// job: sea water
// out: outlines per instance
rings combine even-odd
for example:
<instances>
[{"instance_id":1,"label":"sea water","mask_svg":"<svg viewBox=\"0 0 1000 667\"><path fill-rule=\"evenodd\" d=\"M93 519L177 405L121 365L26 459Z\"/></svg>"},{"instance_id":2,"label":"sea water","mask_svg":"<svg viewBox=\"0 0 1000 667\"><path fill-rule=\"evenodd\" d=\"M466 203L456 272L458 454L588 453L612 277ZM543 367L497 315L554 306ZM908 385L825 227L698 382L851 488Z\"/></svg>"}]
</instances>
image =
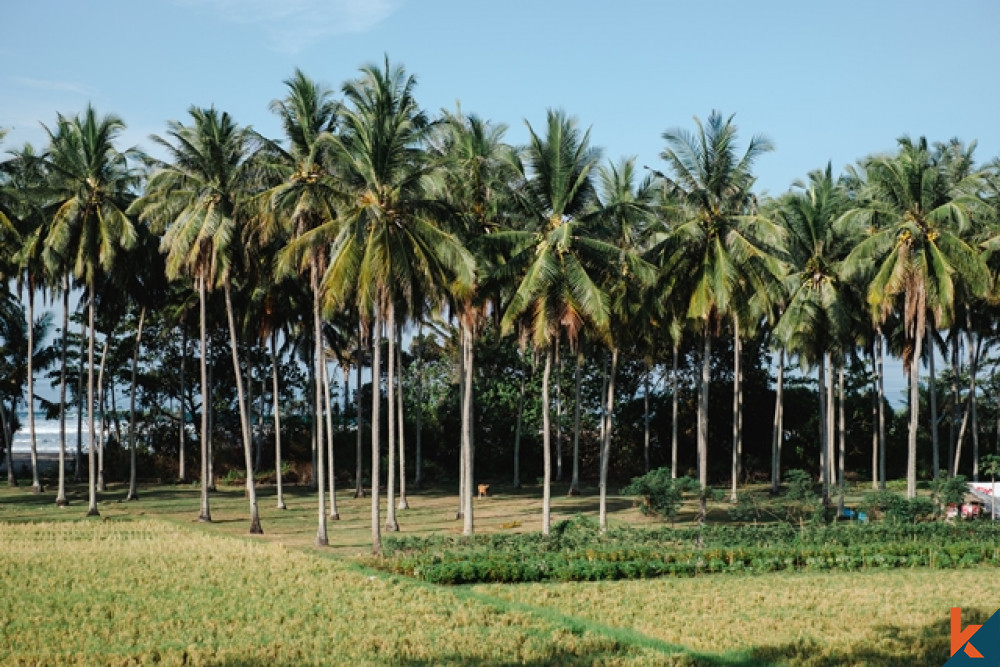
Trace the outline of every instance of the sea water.
<instances>
[{"instance_id":1,"label":"sea water","mask_svg":"<svg viewBox=\"0 0 1000 667\"><path fill-rule=\"evenodd\" d=\"M35 432L37 452L45 452L58 453L60 446L60 419L42 419L43 413L35 413ZM18 411L18 417L21 427L18 431L14 433L12 449L13 454L30 452L30 437L28 425L28 416L26 411ZM74 412L66 415L66 446L67 452L75 452L77 444L77 416ZM82 447L85 452L88 448L89 438L89 429L85 415L81 427L83 436Z\"/></svg>"}]
</instances>

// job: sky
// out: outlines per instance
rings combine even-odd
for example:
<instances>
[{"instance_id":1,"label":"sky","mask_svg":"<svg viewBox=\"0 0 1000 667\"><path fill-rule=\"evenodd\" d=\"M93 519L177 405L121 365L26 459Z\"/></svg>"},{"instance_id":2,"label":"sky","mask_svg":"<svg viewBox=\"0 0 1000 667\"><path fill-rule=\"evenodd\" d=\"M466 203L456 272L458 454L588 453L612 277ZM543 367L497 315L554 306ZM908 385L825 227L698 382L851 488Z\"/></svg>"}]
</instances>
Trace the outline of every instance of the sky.
<instances>
[{"instance_id":1,"label":"sky","mask_svg":"<svg viewBox=\"0 0 1000 667\"><path fill-rule=\"evenodd\" d=\"M977 157L982 163L1000 155L1000 85L1000 4L993 0L844 0L837 2L718 0L714 2L519 0L486 3L466 0L37 0L5 3L0 20L0 126L9 130L1 149L46 144L42 123L53 128L57 113L77 114L91 102L99 113L116 113L127 125L122 145L150 149L149 134L164 134L168 120L188 121L188 107L213 105L269 137L280 138L280 125L267 106L286 92L283 82L298 68L337 91L367 63L397 62L417 78L416 98L428 112L456 108L508 125L508 142L525 143L528 123L541 128L548 108L561 108L591 130L591 140L610 161L635 155L639 164L662 170L663 132L678 128L691 131L714 110L734 115L742 147L756 133L768 137L776 148L756 162L758 192L775 196L829 161L836 173L868 154L892 151L899 136L978 141Z\"/></svg>"}]
</instances>

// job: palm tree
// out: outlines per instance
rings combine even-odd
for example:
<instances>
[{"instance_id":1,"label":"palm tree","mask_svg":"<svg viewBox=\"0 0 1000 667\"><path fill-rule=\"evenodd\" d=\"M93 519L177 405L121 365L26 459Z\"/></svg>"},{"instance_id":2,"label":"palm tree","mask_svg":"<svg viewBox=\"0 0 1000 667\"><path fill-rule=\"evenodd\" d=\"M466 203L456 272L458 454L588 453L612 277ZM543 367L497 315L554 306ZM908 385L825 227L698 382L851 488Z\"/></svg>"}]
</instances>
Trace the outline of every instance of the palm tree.
<instances>
[{"instance_id":1,"label":"palm tree","mask_svg":"<svg viewBox=\"0 0 1000 667\"><path fill-rule=\"evenodd\" d=\"M198 284L200 306L202 373L202 498L201 521L211 521L207 494L209 483L207 447L208 433L208 382L205 364L207 349L205 338L206 319L205 304L207 290L223 286L240 417L251 518L250 533L261 533L254 480L250 437L239 358L231 294L233 274L236 268L242 223L240 203L254 189L252 156L258 142L255 134L248 128L240 128L226 112L192 107L188 110L193 124L186 126L174 120L168 123L168 139L154 135L150 138L170 155L171 163L149 160L155 169L148 184L146 193L129 210L150 221L157 230L165 230L160 247L166 255L166 274L173 281L184 275L191 275Z\"/></svg>"},{"instance_id":2,"label":"palm tree","mask_svg":"<svg viewBox=\"0 0 1000 667\"><path fill-rule=\"evenodd\" d=\"M50 144L45 160L50 176L55 210L46 242L45 252L52 260L48 263L70 265L75 276L86 287L88 308L88 364L87 398L90 441L88 456L89 466L89 501L88 516L97 516L95 452L94 391L94 357L96 288L102 273L110 271L115 265L119 251L131 248L136 240L135 227L124 211L133 199L141 175L129 162L137 155L133 148L121 153L113 144L125 127L121 119L113 115L99 117L91 105L82 115L70 118L59 115L54 131L45 128Z\"/></svg>"},{"instance_id":3,"label":"palm tree","mask_svg":"<svg viewBox=\"0 0 1000 667\"><path fill-rule=\"evenodd\" d=\"M392 67L386 58L383 69L371 64L361 68L361 77L343 85L346 107L342 114L342 131L333 139L332 148L345 196L339 211L342 226L331 250L331 261L322 281L325 308L331 310L355 296L362 318L371 322L373 335L372 472L372 549L379 554L381 544L379 499L380 401L377 379L381 361L380 339L383 326L388 333L388 418L390 460L387 529L399 529L395 519L393 462L395 439L395 338L397 307L410 308L443 285L473 284L474 267L472 257L453 235L442 229L439 223L447 213L439 202L427 197L425 176L432 168L422 147L430 125L412 94L417 81L400 66Z\"/></svg>"},{"instance_id":4,"label":"palm tree","mask_svg":"<svg viewBox=\"0 0 1000 667\"><path fill-rule=\"evenodd\" d=\"M737 129L731 116L725 118L717 111L712 111L705 125L696 117L697 133L693 135L682 129L670 129L663 134L666 146L661 156L668 164L669 176L663 175L668 196L678 201L677 220L664 252L666 267L673 277L688 281L686 315L698 328L703 341L702 369L699 385L697 439L701 496L701 522L706 514L708 427L708 406L712 339L719 331L723 318L738 313L750 295L762 295L780 269L772 248L777 243L779 234L773 223L755 215L756 199L751 189L754 183L752 168L756 159L773 148L769 140L759 135L752 138L741 157L736 150Z\"/></svg>"},{"instance_id":5,"label":"palm tree","mask_svg":"<svg viewBox=\"0 0 1000 667\"><path fill-rule=\"evenodd\" d=\"M961 237L970 224L970 211L980 202L976 196L978 176L971 175L956 181L943 169L923 138L914 141L904 136L898 140L899 150L896 156L873 156L863 164L867 179L858 205L844 215L844 223L865 231L865 237L847 257L848 277L858 279L867 286L867 301L877 319L883 322L897 306L902 312L904 331L904 367L910 379L910 411L907 466L907 495L914 498L916 491L916 450L919 421L919 367L929 312L937 328L946 325L954 315L956 289L962 284L972 297L984 295L988 284L988 272L980 254Z\"/></svg>"},{"instance_id":6,"label":"palm tree","mask_svg":"<svg viewBox=\"0 0 1000 667\"><path fill-rule=\"evenodd\" d=\"M774 217L785 230L785 252L789 269L784 281L784 308L774 330L783 350L798 356L807 364L818 368L820 412L820 453L824 502L829 502L829 488L833 459L830 454L833 442L827 412L828 405L825 376L832 355L842 357L853 326L851 305L847 297L848 286L840 277L841 264L849 249L852 239L833 226L847 206L846 193L833 178L829 162L825 170L810 172L808 184L796 182L796 190L779 199Z\"/></svg>"},{"instance_id":7,"label":"palm tree","mask_svg":"<svg viewBox=\"0 0 1000 667\"><path fill-rule=\"evenodd\" d=\"M286 274L295 269L308 272L312 301L314 353L313 357L314 397L314 422L316 431L318 498L318 528L315 542L319 546L327 546L323 451L323 383L324 371L320 280L326 268L327 252L338 222L335 205L341 189L331 167L330 151L338 106L332 97L332 91L308 78L299 69L285 83L288 93L284 100L273 100L270 107L281 119L289 146L287 151L273 145L271 153L276 158L270 166L276 171L281 182L265 194L276 221L286 226L285 233L290 240L289 244L279 256L279 272ZM265 239L273 235L265 231ZM265 214L264 220L273 219ZM330 460L331 480L333 472Z\"/></svg>"},{"instance_id":8,"label":"palm tree","mask_svg":"<svg viewBox=\"0 0 1000 667\"><path fill-rule=\"evenodd\" d=\"M520 268L519 281L504 313L501 324L504 333L509 333L519 324L525 327L534 345L546 354L542 381L543 453L544 471L542 533L549 535L551 506L551 451L549 386L557 342L564 331L574 349L586 326L593 327L596 336L606 336L610 322L608 299L600 284L606 259L616 256L616 247L592 237L583 219L599 204L593 182L593 172L599 158L599 151L589 146L589 130L581 133L575 120L561 111L548 110L545 137L541 137L528 123L530 141L524 152L525 163L519 160L517 165L523 184L519 197L530 229L498 233L495 237L511 245L512 253L504 272L509 275Z\"/></svg>"}]
</instances>

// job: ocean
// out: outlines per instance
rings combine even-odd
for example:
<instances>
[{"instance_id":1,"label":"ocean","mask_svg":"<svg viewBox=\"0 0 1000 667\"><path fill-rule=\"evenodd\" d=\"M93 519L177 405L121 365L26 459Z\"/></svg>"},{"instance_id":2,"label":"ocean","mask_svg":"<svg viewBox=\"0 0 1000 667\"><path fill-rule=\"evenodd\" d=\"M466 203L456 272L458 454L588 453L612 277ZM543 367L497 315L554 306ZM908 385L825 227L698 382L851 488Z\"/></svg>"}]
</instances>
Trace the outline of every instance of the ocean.
<instances>
[{"instance_id":1,"label":"ocean","mask_svg":"<svg viewBox=\"0 0 1000 667\"><path fill-rule=\"evenodd\" d=\"M60 423L58 419L51 420L43 419L36 412L35 427L37 451L42 452L59 453L59 441ZM30 440L28 428L28 416L26 411L19 411L18 416L21 426L20 430L14 433L12 449L13 454L30 452ZM66 416L66 444L67 452L74 452L77 444L77 415L73 413ZM83 438L82 449L87 452L89 438L89 430L85 414L82 426Z\"/></svg>"}]
</instances>

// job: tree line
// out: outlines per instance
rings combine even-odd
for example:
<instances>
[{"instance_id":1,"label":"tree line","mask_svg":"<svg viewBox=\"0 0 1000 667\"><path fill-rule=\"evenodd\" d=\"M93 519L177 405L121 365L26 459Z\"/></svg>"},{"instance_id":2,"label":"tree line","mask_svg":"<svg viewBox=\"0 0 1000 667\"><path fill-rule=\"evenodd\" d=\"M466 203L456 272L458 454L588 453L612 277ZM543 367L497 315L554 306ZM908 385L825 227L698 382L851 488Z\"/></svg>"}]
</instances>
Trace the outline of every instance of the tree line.
<instances>
[{"instance_id":1,"label":"tree line","mask_svg":"<svg viewBox=\"0 0 1000 667\"><path fill-rule=\"evenodd\" d=\"M11 481L10 447L18 403L27 406L34 490L41 491L34 434L36 371L52 364L64 425L69 391L86 405L89 514L95 515L103 477L105 388L128 384L130 498L136 498L137 410L164 416L175 397L178 478L186 479L185 433L197 430L202 521L211 521L213 418L228 419L226 430L245 474L251 532L261 532L256 489L263 449L254 416L269 413L278 503L282 508L282 419L304 415L317 493L317 545L328 544L327 519L336 519L334 441L355 434L355 495L372 495L372 550L379 552L382 530L398 530L397 509L406 509L407 461L419 486L425 469L421 437L432 427L457 443L459 508L465 534L473 533L477 459L492 455L479 444L500 439L519 487L522 442L533 442L536 417L541 442L542 532L548 535L552 481L563 477L564 449L572 439L570 493L579 493L581 453L594 452L603 528L611 466L621 474L664 463L675 476L687 466L698 476L703 521L709 483L727 479L733 500L746 469L744 424L756 424L750 448L777 492L783 462L791 458L816 471L826 503L845 482L849 457L884 487L888 467L905 471L908 497L916 494L919 458L930 450L929 476L954 475L970 459L975 477L979 461L978 377L995 339L1000 161L976 163L974 143L901 137L894 153L864 157L837 176L828 163L774 198L755 194L754 162L774 146L760 134L741 147L734 118L715 111L689 129L665 130L659 166L639 166L633 158L605 162L588 131L563 110L550 110L522 147L505 142L506 126L458 110L429 114L415 99L416 78L386 59L334 90L296 70L270 108L282 122L283 138L266 138L215 107L196 108L151 139L163 158L119 146L123 119L88 108L45 126L47 146L10 149L0 165L0 411ZM900 358L909 384L905 446L892 448L897 416L884 396L885 356ZM63 299L59 345L39 346L51 321L36 315L37 297ZM69 293L81 289L79 334L70 334ZM57 503L65 505L65 431L61 438ZM333 399L331 362L344 373L343 408ZM102 378L113 340L120 357L110 384ZM937 355L946 360L950 395L938 391ZM362 366L374 369L375 382L362 392ZM950 425L947 453L938 440L942 423ZM388 500L384 525L379 500L384 478ZM348 376L355 370L355 402L349 403ZM724 388L732 407L722 410L717 396ZM921 363L928 364L928 385L919 383ZM142 351L151 328L155 350ZM406 452L407 423L416 452ZM140 353L160 359L140 365Z\"/></svg>"}]
</instances>

